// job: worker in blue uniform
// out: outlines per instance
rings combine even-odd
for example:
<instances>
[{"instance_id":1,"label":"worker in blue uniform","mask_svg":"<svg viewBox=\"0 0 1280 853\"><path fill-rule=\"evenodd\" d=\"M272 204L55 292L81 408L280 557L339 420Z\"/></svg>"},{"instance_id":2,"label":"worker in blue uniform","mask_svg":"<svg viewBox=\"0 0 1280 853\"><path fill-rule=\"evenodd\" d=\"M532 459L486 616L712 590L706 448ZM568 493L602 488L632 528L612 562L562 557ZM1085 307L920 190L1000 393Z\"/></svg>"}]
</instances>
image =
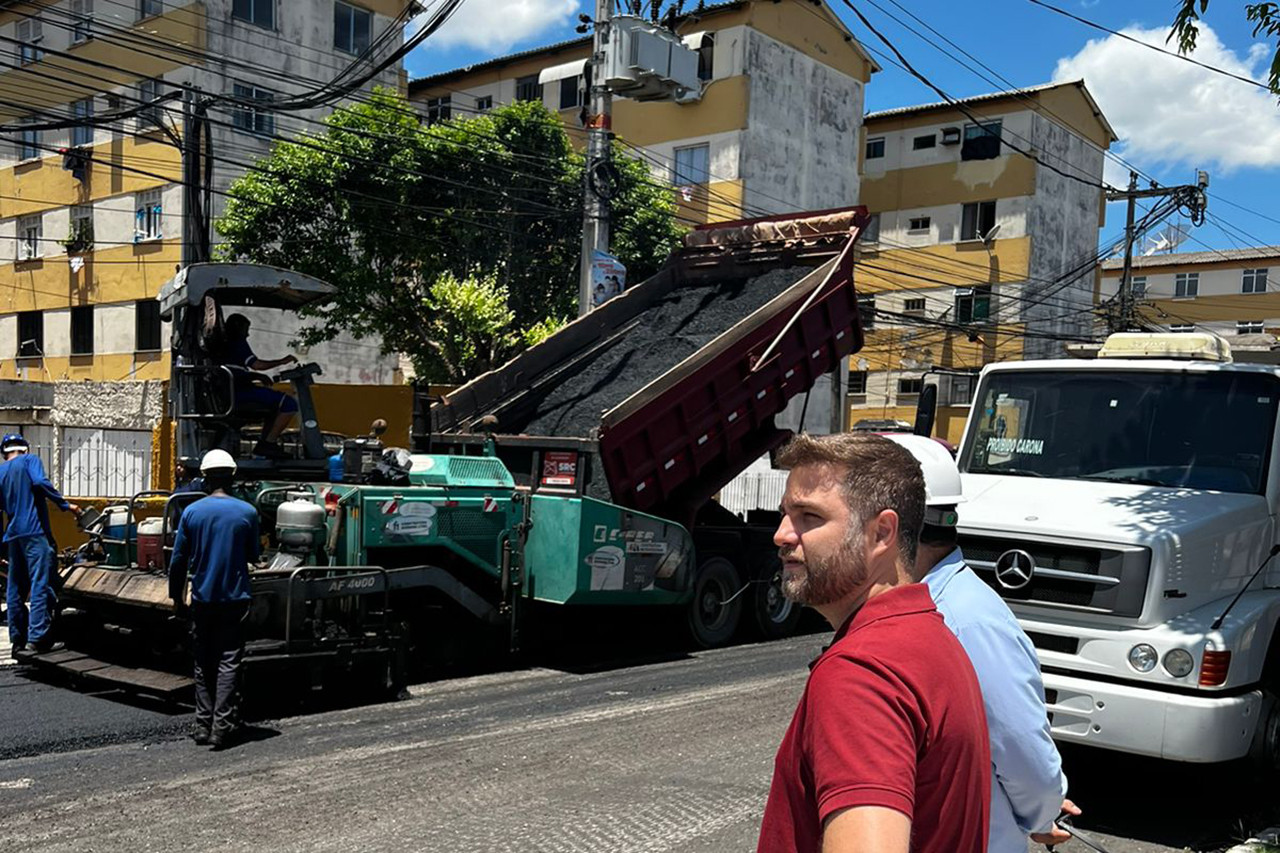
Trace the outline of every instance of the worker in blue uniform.
<instances>
[{"instance_id":1,"label":"worker in blue uniform","mask_svg":"<svg viewBox=\"0 0 1280 853\"><path fill-rule=\"evenodd\" d=\"M247 374L237 373L235 377L234 404L237 409L249 406L275 411L273 416L265 423L260 439L253 449L253 455L268 458L284 458L285 454L279 445L279 438L298 412L298 405L294 397L267 387L257 386ZM227 317L224 324L226 340L216 359L222 364L250 371L261 372L285 365L297 363L297 358L291 354L277 359L260 359L247 340L252 323L245 315L237 313Z\"/></svg>"},{"instance_id":2,"label":"worker in blue uniform","mask_svg":"<svg viewBox=\"0 0 1280 853\"><path fill-rule=\"evenodd\" d=\"M9 434L0 439L0 453L4 460L0 467L0 511L8 518L3 540L7 546L9 567L6 597L11 648L14 653L30 649L38 654L62 648L60 643L54 644L48 634L56 598L51 583L55 567L55 554L46 501L52 502L61 510L80 515L80 508L66 501L49 480L38 457L29 453L30 445L22 435ZM24 599L30 602L29 614Z\"/></svg>"},{"instance_id":3,"label":"worker in blue uniform","mask_svg":"<svg viewBox=\"0 0 1280 853\"><path fill-rule=\"evenodd\" d=\"M225 450L210 450L201 461L201 471L208 496L193 503L182 512L169 565L170 596L179 615L189 612L184 587L190 577L190 615L192 623L196 711L193 741L221 750L230 744L238 729L239 671L244 651L243 623L251 599L249 565L258 561L260 550L258 513L252 505L229 495L237 464Z\"/></svg>"}]
</instances>

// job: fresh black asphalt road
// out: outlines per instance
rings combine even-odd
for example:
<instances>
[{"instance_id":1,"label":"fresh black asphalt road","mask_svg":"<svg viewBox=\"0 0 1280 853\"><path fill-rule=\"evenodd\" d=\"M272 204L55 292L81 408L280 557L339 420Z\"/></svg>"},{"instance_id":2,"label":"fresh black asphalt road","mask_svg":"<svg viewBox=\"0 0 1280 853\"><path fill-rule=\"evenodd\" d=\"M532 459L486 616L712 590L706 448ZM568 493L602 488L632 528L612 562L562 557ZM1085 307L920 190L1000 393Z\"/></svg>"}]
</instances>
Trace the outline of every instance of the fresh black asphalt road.
<instances>
[{"instance_id":1,"label":"fresh black asphalt road","mask_svg":"<svg viewBox=\"0 0 1280 853\"><path fill-rule=\"evenodd\" d=\"M777 746L803 684L805 665L826 638L822 634L626 665L522 669L423 684L402 701L313 713L258 723L253 740L225 753L212 753L181 738L188 716L34 682L12 668L0 671L0 773L0 846L27 851L315 850L514 851L611 851L715 853L752 850ZM1094 830L1112 851L1217 850L1280 819L1276 792L1256 785L1238 768L1184 768L1079 750L1065 752L1075 799L1088 811L1080 826ZM1086 849L1074 842L1059 849L1072 853Z\"/></svg>"}]
</instances>

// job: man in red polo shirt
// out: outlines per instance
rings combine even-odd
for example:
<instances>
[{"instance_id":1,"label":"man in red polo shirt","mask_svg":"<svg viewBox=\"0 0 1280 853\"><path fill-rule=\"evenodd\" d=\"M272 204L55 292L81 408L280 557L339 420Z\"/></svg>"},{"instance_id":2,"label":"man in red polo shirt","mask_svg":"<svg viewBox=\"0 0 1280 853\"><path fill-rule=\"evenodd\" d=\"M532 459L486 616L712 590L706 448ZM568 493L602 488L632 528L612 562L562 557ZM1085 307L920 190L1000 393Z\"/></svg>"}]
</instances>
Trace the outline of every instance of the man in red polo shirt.
<instances>
[{"instance_id":1,"label":"man in red polo shirt","mask_svg":"<svg viewBox=\"0 0 1280 853\"><path fill-rule=\"evenodd\" d=\"M965 653L936 610L925 585L911 583L918 534L923 521L925 492L920 466L904 448L877 436L845 434L822 437L797 436L781 453L778 464L790 470L776 540L783 562L783 590L790 599L814 607L837 631L832 643L813 663L806 688L778 752L758 846L760 853L976 853L985 849L990 791L989 741L978 682Z\"/></svg>"}]
</instances>

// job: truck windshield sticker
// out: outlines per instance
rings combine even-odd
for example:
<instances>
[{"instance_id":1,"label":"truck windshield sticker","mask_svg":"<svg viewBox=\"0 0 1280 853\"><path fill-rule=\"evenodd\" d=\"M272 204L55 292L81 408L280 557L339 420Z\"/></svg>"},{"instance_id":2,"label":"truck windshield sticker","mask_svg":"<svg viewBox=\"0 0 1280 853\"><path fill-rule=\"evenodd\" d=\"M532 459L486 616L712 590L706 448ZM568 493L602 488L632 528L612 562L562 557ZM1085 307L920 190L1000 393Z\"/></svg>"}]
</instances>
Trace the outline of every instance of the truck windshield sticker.
<instances>
[{"instance_id":1,"label":"truck windshield sticker","mask_svg":"<svg viewBox=\"0 0 1280 853\"><path fill-rule=\"evenodd\" d=\"M987 444L987 451L995 453L1018 453L1032 455L1043 455L1044 441L1036 439L1027 439L990 437Z\"/></svg>"}]
</instances>

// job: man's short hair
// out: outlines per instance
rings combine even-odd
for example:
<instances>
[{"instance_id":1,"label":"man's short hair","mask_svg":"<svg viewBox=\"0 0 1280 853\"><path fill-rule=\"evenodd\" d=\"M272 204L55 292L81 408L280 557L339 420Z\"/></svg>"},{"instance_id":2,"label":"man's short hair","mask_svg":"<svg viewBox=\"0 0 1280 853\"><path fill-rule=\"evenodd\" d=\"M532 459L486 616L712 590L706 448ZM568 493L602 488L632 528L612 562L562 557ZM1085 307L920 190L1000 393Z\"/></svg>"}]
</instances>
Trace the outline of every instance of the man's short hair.
<instances>
[{"instance_id":1,"label":"man's short hair","mask_svg":"<svg viewBox=\"0 0 1280 853\"><path fill-rule=\"evenodd\" d=\"M831 465L840 470L843 495L855 518L861 523L886 509L894 510L899 518L899 549L903 558L909 565L914 563L925 510L925 484L920 466L912 454L900 445L876 435L852 433L843 433L827 436L797 435L778 453L776 460L779 467L790 469L806 465Z\"/></svg>"}]
</instances>

